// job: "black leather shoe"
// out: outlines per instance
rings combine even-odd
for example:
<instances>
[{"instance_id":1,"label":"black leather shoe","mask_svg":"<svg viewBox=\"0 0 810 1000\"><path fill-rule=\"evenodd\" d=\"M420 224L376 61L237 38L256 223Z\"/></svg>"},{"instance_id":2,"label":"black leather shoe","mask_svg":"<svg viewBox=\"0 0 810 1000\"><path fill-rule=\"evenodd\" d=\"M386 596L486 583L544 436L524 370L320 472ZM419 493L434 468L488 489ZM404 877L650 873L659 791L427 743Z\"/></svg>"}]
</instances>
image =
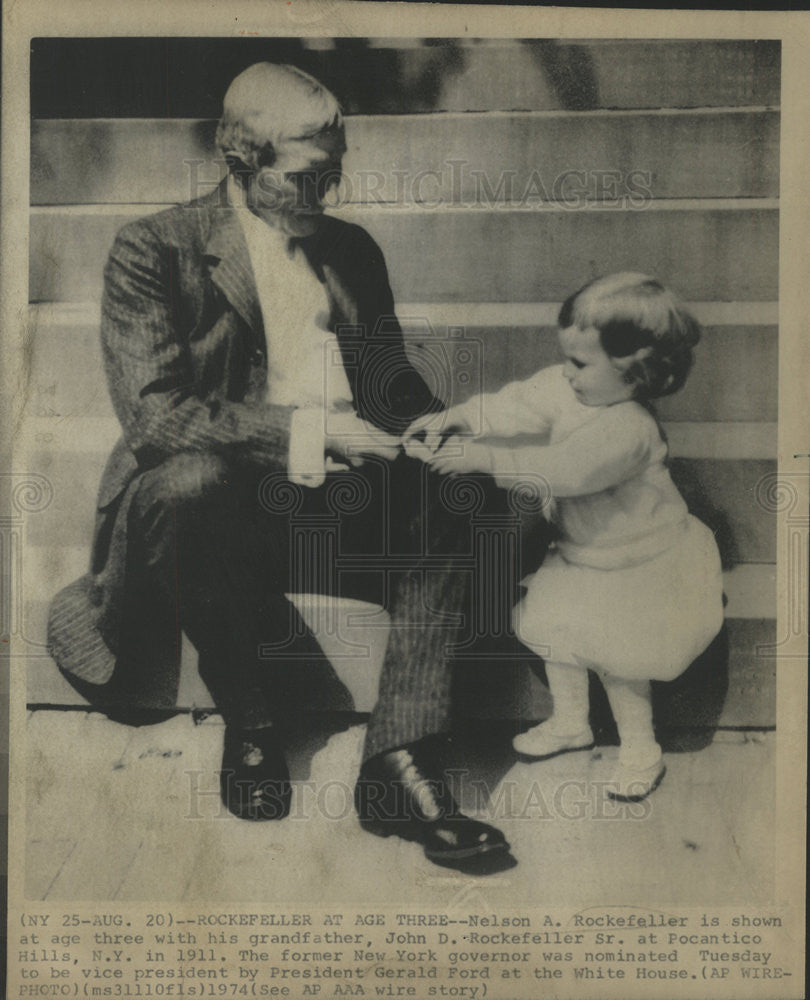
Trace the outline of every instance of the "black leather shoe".
<instances>
[{"instance_id":1,"label":"black leather shoe","mask_svg":"<svg viewBox=\"0 0 810 1000\"><path fill-rule=\"evenodd\" d=\"M509 846L501 832L493 827L465 816L460 810L443 779L434 777L440 771L430 760L425 749L416 744L373 757L363 765L355 790L355 807L363 829L378 836L396 835L421 844L428 859L439 864L450 865L493 854L508 852Z\"/></svg>"},{"instance_id":2,"label":"black leather shoe","mask_svg":"<svg viewBox=\"0 0 810 1000\"><path fill-rule=\"evenodd\" d=\"M242 819L257 821L281 819L289 814L291 801L290 775L284 755L272 728L241 730L228 726L225 731L224 745L220 783L222 800L230 812Z\"/></svg>"}]
</instances>

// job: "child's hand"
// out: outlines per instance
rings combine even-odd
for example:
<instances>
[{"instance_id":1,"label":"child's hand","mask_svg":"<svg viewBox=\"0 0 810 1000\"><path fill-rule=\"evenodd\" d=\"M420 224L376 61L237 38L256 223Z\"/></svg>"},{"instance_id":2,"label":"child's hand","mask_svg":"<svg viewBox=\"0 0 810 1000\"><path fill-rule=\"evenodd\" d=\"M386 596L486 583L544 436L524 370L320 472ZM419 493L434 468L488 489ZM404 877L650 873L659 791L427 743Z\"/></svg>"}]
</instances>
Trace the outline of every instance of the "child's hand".
<instances>
[{"instance_id":1,"label":"child's hand","mask_svg":"<svg viewBox=\"0 0 810 1000\"><path fill-rule=\"evenodd\" d=\"M429 462L435 453L429 448L425 442L416 437L403 438L403 447L406 455L424 462Z\"/></svg>"},{"instance_id":2,"label":"child's hand","mask_svg":"<svg viewBox=\"0 0 810 1000\"><path fill-rule=\"evenodd\" d=\"M404 433L402 439L407 451L411 453L408 445L416 439L417 443L420 435L424 434L424 447L432 453L437 451L442 445L442 441L446 439L453 434L470 434L472 430L468 419L460 407L452 407L438 413L428 414L415 420ZM423 457L420 451L418 457Z\"/></svg>"},{"instance_id":3,"label":"child's hand","mask_svg":"<svg viewBox=\"0 0 810 1000\"><path fill-rule=\"evenodd\" d=\"M485 445L454 436L448 439L440 449L424 459L433 470L441 474L451 476L475 472L492 472L492 457L490 448Z\"/></svg>"}]
</instances>

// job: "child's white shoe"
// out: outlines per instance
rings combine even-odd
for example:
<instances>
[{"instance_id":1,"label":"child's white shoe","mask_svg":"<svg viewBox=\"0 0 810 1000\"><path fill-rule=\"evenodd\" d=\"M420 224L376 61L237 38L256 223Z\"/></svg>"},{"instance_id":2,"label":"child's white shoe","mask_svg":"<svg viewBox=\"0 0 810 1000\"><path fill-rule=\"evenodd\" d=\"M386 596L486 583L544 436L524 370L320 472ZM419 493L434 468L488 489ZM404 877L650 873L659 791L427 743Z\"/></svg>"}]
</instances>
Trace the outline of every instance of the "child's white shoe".
<instances>
[{"instance_id":1,"label":"child's white shoe","mask_svg":"<svg viewBox=\"0 0 810 1000\"><path fill-rule=\"evenodd\" d=\"M589 726L577 733L560 733L550 719L513 738L513 747L519 754L538 760L547 759L563 753L592 749L594 745L594 736Z\"/></svg>"},{"instance_id":2,"label":"child's white shoe","mask_svg":"<svg viewBox=\"0 0 810 1000\"><path fill-rule=\"evenodd\" d=\"M608 797L616 801L629 802L639 802L646 798L656 789L663 779L666 773L666 767L660 755L655 762L645 767L637 767L627 764L618 763L607 790Z\"/></svg>"}]
</instances>

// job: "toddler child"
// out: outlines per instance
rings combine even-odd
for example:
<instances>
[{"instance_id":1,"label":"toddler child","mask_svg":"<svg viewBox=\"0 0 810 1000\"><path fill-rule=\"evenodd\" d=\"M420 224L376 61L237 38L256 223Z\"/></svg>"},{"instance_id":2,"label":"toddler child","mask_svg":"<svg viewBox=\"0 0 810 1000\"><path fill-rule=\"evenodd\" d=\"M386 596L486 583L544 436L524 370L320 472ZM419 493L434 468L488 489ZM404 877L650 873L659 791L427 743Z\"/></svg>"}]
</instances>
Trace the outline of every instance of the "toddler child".
<instances>
[{"instance_id":1,"label":"toddler child","mask_svg":"<svg viewBox=\"0 0 810 1000\"><path fill-rule=\"evenodd\" d=\"M666 770L653 731L650 680L668 681L680 676L723 627L721 564L712 532L689 513L665 466L667 447L647 401L675 392L685 383L700 328L681 304L656 280L643 274L621 273L597 279L568 298L559 314L559 340L566 362L445 411L441 433L455 432L440 448L435 415L413 424L409 434L428 428L426 442L410 446L440 473L489 472L505 487L525 476L542 477L553 498L551 507L560 535L514 612L515 631L523 643L543 657L554 704L553 717L515 738L513 747L523 755L538 760L594 746L589 722L588 669L596 671L605 688L620 736L619 763L608 794L621 802L642 800L658 786ZM459 436L471 433L483 417L483 432L476 441Z\"/></svg>"}]
</instances>

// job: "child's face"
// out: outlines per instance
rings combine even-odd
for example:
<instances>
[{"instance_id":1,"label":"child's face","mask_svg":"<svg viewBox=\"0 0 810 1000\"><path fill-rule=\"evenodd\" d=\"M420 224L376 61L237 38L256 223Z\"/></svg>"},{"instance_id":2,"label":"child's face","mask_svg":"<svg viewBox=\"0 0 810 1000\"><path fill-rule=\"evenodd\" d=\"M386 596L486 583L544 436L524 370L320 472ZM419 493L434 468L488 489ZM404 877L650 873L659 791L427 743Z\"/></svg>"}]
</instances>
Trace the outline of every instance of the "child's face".
<instances>
[{"instance_id":1,"label":"child's face","mask_svg":"<svg viewBox=\"0 0 810 1000\"><path fill-rule=\"evenodd\" d=\"M617 361L609 357L602 348L598 330L593 327L582 330L575 326L559 330L559 341L566 360L563 373L580 402L588 406L610 405L632 399L634 394L634 387L623 380L623 371L616 366Z\"/></svg>"}]
</instances>

